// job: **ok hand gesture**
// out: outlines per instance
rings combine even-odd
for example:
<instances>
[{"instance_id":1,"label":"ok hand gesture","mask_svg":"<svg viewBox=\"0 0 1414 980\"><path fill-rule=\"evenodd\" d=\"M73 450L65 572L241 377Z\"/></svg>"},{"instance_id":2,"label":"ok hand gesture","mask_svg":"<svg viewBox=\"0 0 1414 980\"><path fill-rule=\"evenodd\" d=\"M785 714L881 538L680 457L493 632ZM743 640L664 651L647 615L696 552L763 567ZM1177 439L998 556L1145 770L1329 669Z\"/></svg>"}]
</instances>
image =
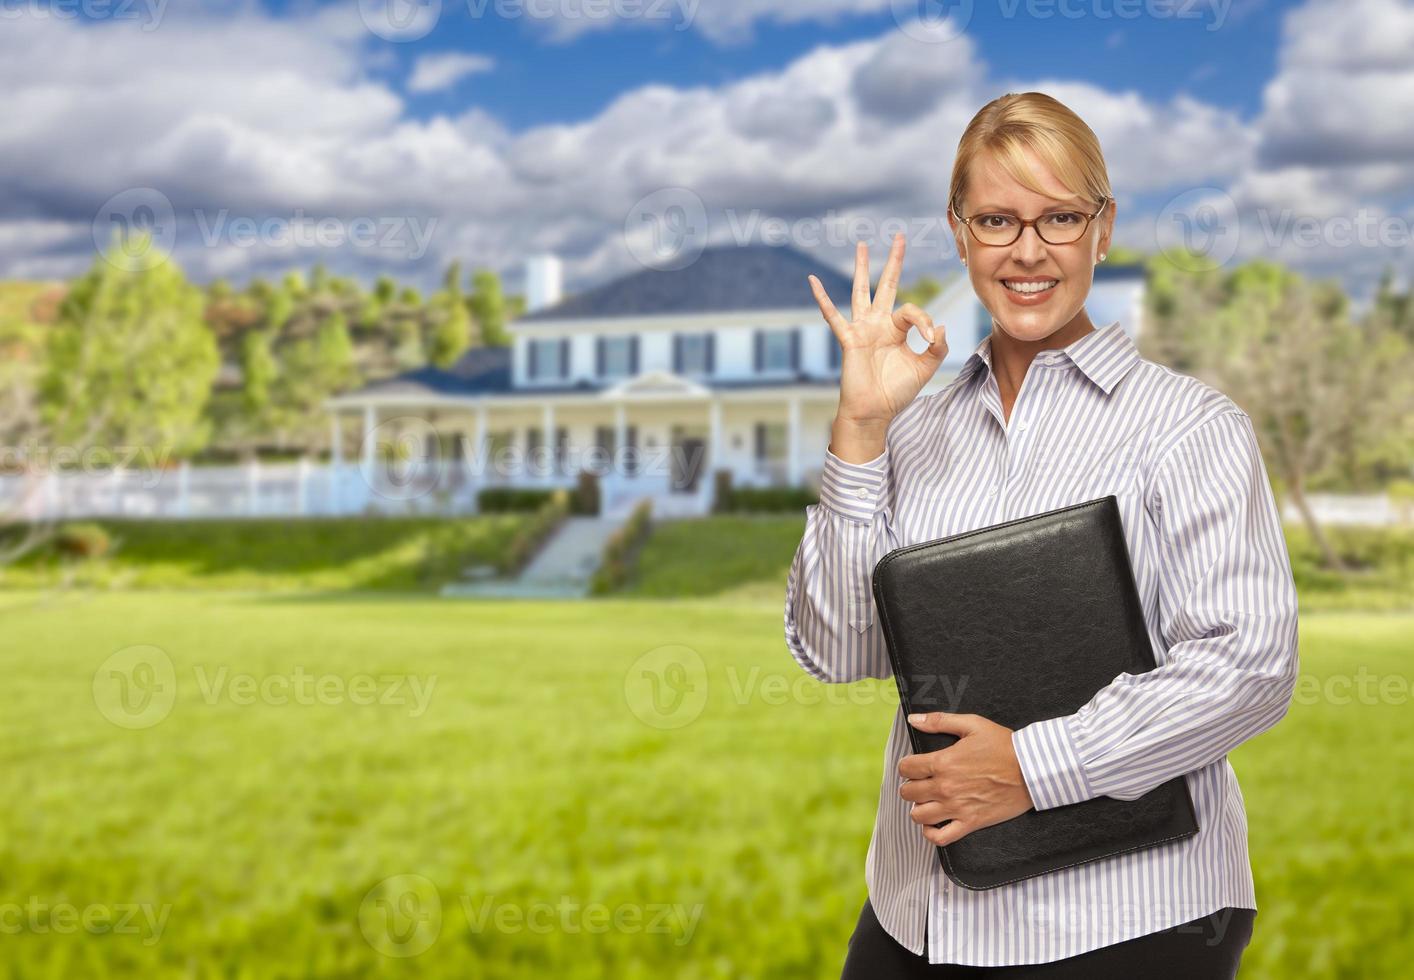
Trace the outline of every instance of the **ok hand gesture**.
<instances>
[{"instance_id":1,"label":"ok hand gesture","mask_svg":"<svg viewBox=\"0 0 1414 980\"><path fill-rule=\"evenodd\" d=\"M849 462L867 462L882 453L888 423L910 402L933 375L947 353L945 334L921 308L909 302L893 310L905 248L903 235L895 236L874 297L870 299L868 247L863 241L857 244L850 319L846 319L834 306L817 277L809 276L813 295L842 349L839 407L832 431L831 451ZM906 343L910 326L916 325L929 346L917 354Z\"/></svg>"}]
</instances>

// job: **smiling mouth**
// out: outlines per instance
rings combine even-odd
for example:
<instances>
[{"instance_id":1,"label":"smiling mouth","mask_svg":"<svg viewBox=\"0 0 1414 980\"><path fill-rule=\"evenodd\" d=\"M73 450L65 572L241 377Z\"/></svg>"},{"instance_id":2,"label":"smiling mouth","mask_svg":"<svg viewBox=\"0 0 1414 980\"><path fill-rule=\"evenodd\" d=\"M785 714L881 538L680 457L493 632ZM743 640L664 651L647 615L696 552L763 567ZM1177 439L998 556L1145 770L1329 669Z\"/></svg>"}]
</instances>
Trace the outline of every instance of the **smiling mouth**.
<instances>
[{"instance_id":1,"label":"smiling mouth","mask_svg":"<svg viewBox=\"0 0 1414 980\"><path fill-rule=\"evenodd\" d=\"M1048 291L1056 286L1060 280L1053 279L1039 282L1020 282L1009 280L1002 280L1004 287L1021 295L1037 295Z\"/></svg>"}]
</instances>

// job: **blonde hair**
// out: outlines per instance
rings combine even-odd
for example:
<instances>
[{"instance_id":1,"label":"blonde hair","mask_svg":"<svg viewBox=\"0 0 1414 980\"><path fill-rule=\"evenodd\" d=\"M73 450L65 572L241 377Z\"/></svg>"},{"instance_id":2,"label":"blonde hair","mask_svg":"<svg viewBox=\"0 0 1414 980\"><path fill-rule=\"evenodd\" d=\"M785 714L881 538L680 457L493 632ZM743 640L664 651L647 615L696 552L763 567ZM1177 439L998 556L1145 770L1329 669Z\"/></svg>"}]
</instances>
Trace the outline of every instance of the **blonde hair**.
<instances>
[{"instance_id":1,"label":"blonde hair","mask_svg":"<svg viewBox=\"0 0 1414 980\"><path fill-rule=\"evenodd\" d=\"M959 217L961 198L970 171L981 154L991 154L1003 170L1027 188L1041 194L1049 194L1034 177L1022 151L1029 148L1070 192L1099 205L1112 198L1107 170L1097 137L1084 121L1063 103L1041 92L1007 93L984 106L971 120L960 139L951 177L948 204Z\"/></svg>"}]
</instances>

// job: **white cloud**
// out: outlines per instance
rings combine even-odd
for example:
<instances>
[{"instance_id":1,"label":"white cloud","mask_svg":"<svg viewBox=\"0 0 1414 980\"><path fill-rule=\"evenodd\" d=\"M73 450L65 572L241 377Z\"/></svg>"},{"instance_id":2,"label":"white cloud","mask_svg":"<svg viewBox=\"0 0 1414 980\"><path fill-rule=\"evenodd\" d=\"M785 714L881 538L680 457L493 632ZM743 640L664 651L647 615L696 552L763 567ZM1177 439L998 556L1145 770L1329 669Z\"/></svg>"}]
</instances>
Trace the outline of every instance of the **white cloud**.
<instances>
[{"instance_id":1,"label":"white cloud","mask_svg":"<svg viewBox=\"0 0 1414 980\"><path fill-rule=\"evenodd\" d=\"M407 84L408 91L421 93L450 89L458 82L469 75L492 71L495 61L487 56L448 52L419 56Z\"/></svg>"},{"instance_id":2,"label":"white cloud","mask_svg":"<svg viewBox=\"0 0 1414 980\"><path fill-rule=\"evenodd\" d=\"M551 248L565 256L572 287L635 269L624 226L636 202L663 188L684 187L707 207L718 241L729 234L724 209L743 227L770 216L792 222L826 216L941 222L956 141L979 106L1007 91L1044 90L1076 110L1099 135L1121 205L1121 231L1150 246L1154 219L1129 205L1135 195L1160 198L1206 184L1225 188L1240 208L1335 216L1409 192L1409 154L1398 144L1398 120L1373 127L1396 141L1346 164L1310 159L1261 161L1289 133L1287 119L1305 119L1323 133L1343 123L1323 93L1298 84L1300 71L1321 72L1324 84L1348 92L1368 78L1389 76L1308 51L1304 31L1317 30L1332 4L1318 0L1292 15L1311 26L1287 30L1281 70L1258 121L1179 93L1166 101L1065 78L996 78L968 37L930 45L897 31L840 45L821 45L785 64L718 86L644 85L624 92L591 118L513 133L483 110L413 119L378 58L389 46L374 42L344 7L278 19L245 7L220 17L172 16L149 33L119 25L13 20L0 35L0 78L11 108L0 119L0 275L75 273L90 261L91 222L109 196L128 187L157 187L171 199L179 218L178 257L195 277L243 275L320 262L370 278L383 271L431 283L450 258L511 271L527 253ZM271 241L249 247L201 239L194 217L239 218L436 221L429 255L418 263L396 248L326 252ZM1283 248L1281 255L1314 268L1341 264L1364 277L1388 256L1382 251ZM911 250L909 275L956 269L945 233ZM846 266L853 250L847 227L842 242L800 243L823 261ZM449 76L435 55L417 64L427 86ZM1383 40L1346 38L1380 63ZM807 17L804 5L776 4L773 15ZM1389 4L1368 0L1370 11L1387 16Z\"/></svg>"}]
</instances>

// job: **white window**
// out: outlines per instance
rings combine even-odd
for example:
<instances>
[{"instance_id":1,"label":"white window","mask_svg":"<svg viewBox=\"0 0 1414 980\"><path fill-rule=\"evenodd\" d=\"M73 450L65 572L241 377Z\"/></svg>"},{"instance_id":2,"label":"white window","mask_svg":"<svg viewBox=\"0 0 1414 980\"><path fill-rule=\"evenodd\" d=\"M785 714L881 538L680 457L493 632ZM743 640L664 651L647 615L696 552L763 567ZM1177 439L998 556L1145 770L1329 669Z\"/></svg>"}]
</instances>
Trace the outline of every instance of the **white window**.
<instances>
[{"instance_id":1,"label":"white window","mask_svg":"<svg viewBox=\"0 0 1414 980\"><path fill-rule=\"evenodd\" d=\"M675 336L675 372L688 375L710 375L713 371L713 363L712 338L711 334L680 334Z\"/></svg>"},{"instance_id":2,"label":"white window","mask_svg":"<svg viewBox=\"0 0 1414 980\"><path fill-rule=\"evenodd\" d=\"M598 374L602 377L619 377L631 375L635 372L634 359L634 337L603 337L598 339L599 350L598 357Z\"/></svg>"},{"instance_id":3,"label":"white window","mask_svg":"<svg viewBox=\"0 0 1414 980\"><path fill-rule=\"evenodd\" d=\"M795 370L798 356L798 336L795 330L789 329L759 330L756 335L756 367L758 371L774 372Z\"/></svg>"},{"instance_id":4,"label":"white window","mask_svg":"<svg viewBox=\"0 0 1414 980\"><path fill-rule=\"evenodd\" d=\"M533 380L564 378L568 373L568 339L554 338L552 339L531 339L528 346L528 377Z\"/></svg>"}]
</instances>

